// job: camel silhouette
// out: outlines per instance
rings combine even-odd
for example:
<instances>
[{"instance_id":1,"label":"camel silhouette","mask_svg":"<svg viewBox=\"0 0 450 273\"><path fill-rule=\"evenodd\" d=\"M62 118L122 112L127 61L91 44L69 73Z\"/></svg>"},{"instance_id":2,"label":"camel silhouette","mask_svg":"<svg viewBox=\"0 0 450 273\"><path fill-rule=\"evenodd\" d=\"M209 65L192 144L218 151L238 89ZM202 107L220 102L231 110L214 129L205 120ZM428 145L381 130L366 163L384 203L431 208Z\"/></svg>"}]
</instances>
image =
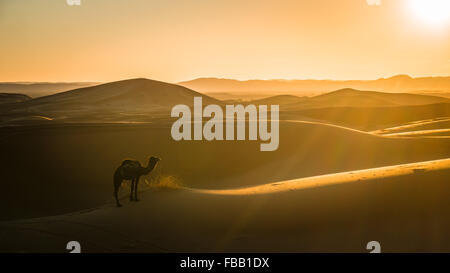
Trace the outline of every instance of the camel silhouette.
<instances>
[{"instance_id":1,"label":"camel silhouette","mask_svg":"<svg viewBox=\"0 0 450 273\"><path fill-rule=\"evenodd\" d=\"M150 157L148 162L147 167L142 167L138 160L124 160L120 166L116 170L114 174L114 196L118 207L122 206L118 199L118 191L120 187L123 180L131 180L130 201L139 201L137 197L137 192L140 176L149 174L154 168L157 163L160 159L154 156Z\"/></svg>"}]
</instances>

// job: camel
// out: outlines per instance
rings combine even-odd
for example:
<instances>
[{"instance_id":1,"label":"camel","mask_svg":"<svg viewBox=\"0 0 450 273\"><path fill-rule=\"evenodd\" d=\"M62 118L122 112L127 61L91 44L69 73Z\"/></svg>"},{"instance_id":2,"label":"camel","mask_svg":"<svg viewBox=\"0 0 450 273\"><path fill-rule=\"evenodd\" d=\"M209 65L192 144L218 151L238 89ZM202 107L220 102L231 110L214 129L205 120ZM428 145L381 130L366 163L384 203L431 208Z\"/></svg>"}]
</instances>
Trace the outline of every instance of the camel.
<instances>
[{"instance_id":1,"label":"camel","mask_svg":"<svg viewBox=\"0 0 450 273\"><path fill-rule=\"evenodd\" d=\"M118 207L122 206L118 199L118 191L121 184L123 180L131 180L130 201L139 201L137 197L137 192L140 176L144 175L148 175L154 168L157 163L160 159L154 156L150 157L148 162L147 167L142 167L138 160L124 160L120 166L116 170L114 174L114 196Z\"/></svg>"}]
</instances>

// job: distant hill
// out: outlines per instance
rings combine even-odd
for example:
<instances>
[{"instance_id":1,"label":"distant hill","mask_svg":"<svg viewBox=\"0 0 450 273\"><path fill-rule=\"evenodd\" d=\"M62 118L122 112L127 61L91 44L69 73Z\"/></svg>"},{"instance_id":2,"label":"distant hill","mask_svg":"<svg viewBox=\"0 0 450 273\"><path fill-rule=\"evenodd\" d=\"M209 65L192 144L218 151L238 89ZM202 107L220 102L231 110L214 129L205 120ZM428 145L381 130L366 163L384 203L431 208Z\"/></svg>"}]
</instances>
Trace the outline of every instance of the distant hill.
<instances>
[{"instance_id":1,"label":"distant hill","mask_svg":"<svg viewBox=\"0 0 450 273\"><path fill-rule=\"evenodd\" d=\"M100 83L88 82L61 83L22 83L16 82L18 83L0 83L0 92L7 93L18 93L25 94L31 97L35 98L49 95L73 89L91 86L99 84Z\"/></svg>"},{"instance_id":2,"label":"distant hill","mask_svg":"<svg viewBox=\"0 0 450 273\"><path fill-rule=\"evenodd\" d=\"M364 113L377 113L370 117L370 121L367 125L379 124L376 119L379 112L370 108L382 108L439 104L450 104L449 98L415 94L399 93L388 93L350 89L343 89L312 97L301 97L290 95L281 95L245 102L231 101L227 102L221 101L179 85L139 78L119 81L71 90L52 95L31 99L24 95L15 95L21 97L14 100L22 102L5 104L0 110L5 121L12 120L16 123L25 117L35 123L36 117L44 117L37 120L45 122L52 120L56 122L60 120L79 122L147 122L156 118L161 119L170 118L170 110L174 105L181 104L192 105L194 96L203 96L203 105L212 104L222 105L228 103L279 104L281 112L299 112L311 118L343 123L359 127L364 125L364 120L358 121L360 116L373 115ZM410 115L410 117L427 118L426 111L420 111L420 115ZM353 113L357 118L353 118L356 124L350 124L352 117L345 118L348 113ZM396 116L403 115L403 110L397 110L396 115L392 114L391 119L396 120ZM351 110L359 107L364 110ZM436 116L434 112L431 117ZM336 109L340 109L338 114Z\"/></svg>"},{"instance_id":3,"label":"distant hill","mask_svg":"<svg viewBox=\"0 0 450 273\"><path fill-rule=\"evenodd\" d=\"M409 92L413 94L418 94L427 95L443 97L450 98L450 92L440 91L436 91L416 90L418 91Z\"/></svg>"},{"instance_id":4,"label":"distant hill","mask_svg":"<svg viewBox=\"0 0 450 273\"><path fill-rule=\"evenodd\" d=\"M410 92L418 90L437 91L441 91L450 92L450 77L427 77L413 78L407 75L399 75L388 78L382 78L375 80L350 80L346 81L328 80L256 80L240 81L231 79L203 78L196 79L179 83L181 85L200 92L287 92L291 93L312 92L328 92L340 89L348 88L386 92Z\"/></svg>"},{"instance_id":5,"label":"distant hill","mask_svg":"<svg viewBox=\"0 0 450 273\"><path fill-rule=\"evenodd\" d=\"M89 87L81 88L30 100L17 107L15 111L31 112L39 114L45 114L53 117L58 116L71 116L69 117L84 115L88 118L90 116L94 117L100 113L106 113L119 116L134 113L142 113L166 110L177 104L193 105L193 96L203 96L203 104L220 103L220 101L184 87L163 82L140 78L134 79L118 81Z\"/></svg>"},{"instance_id":6,"label":"distant hill","mask_svg":"<svg viewBox=\"0 0 450 273\"><path fill-rule=\"evenodd\" d=\"M0 93L0 104L11 103L16 103L26 101L31 99L32 98L28 96L23 94L11 93Z\"/></svg>"},{"instance_id":7,"label":"distant hill","mask_svg":"<svg viewBox=\"0 0 450 273\"><path fill-rule=\"evenodd\" d=\"M421 105L441 103L450 103L450 99L447 98L425 95L402 93L387 93L371 91L363 91L351 89L343 89L312 97L299 97L291 95L277 96L251 101L250 103L259 104L278 104L282 106L280 110L297 110L315 108L342 107L385 107L398 106Z\"/></svg>"},{"instance_id":8,"label":"distant hill","mask_svg":"<svg viewBox=\"0 0 450 273\"><path fill-rule=\"evenodd\" d=\"M432 119L450 117L450 98L445 98L425 95L402 93L388 93L369 91L362 91L351 89L343 89L312 97L298 97L290 95L282 96L275 96L249 102L256 104L279 104L281 113L279 118L284 119L301 120L306 119L319 120L331 123L362 130L375 130L419 120Z\"/></svg>"},{"instance_id":9,"label":"distant hill","mask_svg":"<svg viewBox=\"0 0 450 273\"><path fill-rule=\"evenodd\" d=\"M401 93L389 93L370 91L362 91L348 88L335 91L314 97L310 99L309 106L320 107L349 107L353 106L372 107L396 106L405 105L420 105L450 102L450 99L441 97L432 96L415 94Z\"/></svg>"}]
</instances>

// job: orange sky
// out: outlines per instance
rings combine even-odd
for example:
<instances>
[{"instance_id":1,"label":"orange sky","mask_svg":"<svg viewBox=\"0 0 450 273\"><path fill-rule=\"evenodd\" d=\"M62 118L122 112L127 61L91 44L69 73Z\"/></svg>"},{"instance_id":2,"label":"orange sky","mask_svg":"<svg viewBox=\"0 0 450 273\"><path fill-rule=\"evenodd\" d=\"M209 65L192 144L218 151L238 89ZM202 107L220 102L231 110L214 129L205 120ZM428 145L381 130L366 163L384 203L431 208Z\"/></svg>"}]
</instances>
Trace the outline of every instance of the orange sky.
<instances>
[{"instance_id":1,"label":"orange sky","mask_svg":"<svg viewBox=\"0 0 450 273\"><path fill-rule=\"evenodd\" d=\"M275 78L294 79L314 78L319 79L372 79L399 74L407 74L414 76L450 75L450 4L436 9L412 8L411 3L418 0L381 0L381 5L368 5L380 0L226 0L81 0L81 6L68 6L65 0L0 0L0 81L112 81L126 78L143 77L172 82L177 82L199 77L220 77L240 79L271 79ZM445 18L436 21L436 11ZM432 1L450 2L446 0L423 0Z\"/></svg>"}]
</instances>

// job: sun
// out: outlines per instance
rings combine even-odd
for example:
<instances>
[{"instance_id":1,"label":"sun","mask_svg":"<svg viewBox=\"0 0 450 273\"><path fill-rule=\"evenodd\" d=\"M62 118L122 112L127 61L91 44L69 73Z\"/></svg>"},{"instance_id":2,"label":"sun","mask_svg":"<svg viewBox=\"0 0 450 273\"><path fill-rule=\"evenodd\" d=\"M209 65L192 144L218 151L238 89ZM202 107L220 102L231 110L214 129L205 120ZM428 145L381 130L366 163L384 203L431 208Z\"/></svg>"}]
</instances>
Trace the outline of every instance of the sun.
<instances>
[{"instance_id":1,"label":"sun","mask_svg":"<svg viewBox=\"0 0 450 273\"><path fill-rule=\"evenodd\" d=\"M428 24L437 25L446 25L450 23L450 0L409 0L408 2L411 10L414 15L419 19Z\"/></svg>"}]
</instances>

